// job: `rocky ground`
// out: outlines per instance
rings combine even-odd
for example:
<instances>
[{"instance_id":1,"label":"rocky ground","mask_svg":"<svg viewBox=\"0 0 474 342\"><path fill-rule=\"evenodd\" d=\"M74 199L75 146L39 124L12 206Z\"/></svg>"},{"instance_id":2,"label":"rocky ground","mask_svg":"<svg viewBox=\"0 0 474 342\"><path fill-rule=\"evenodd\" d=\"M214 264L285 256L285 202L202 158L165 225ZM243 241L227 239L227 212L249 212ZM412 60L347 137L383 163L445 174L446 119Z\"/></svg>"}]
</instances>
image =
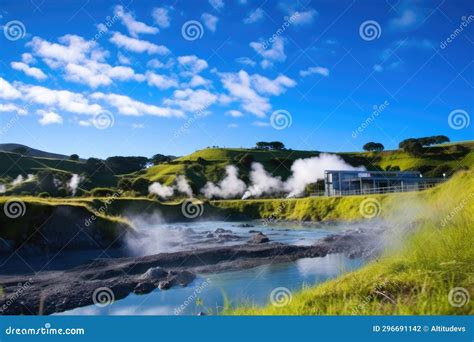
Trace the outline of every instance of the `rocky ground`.
<instances>
[{"instance_id":1,"label":"rocky ground","mask_svg":"<svg viewBox=\"0 0 474 342\"><path fill-rule=\"evenodd\" d=\"M164 253L142 257L130 257L99 259L81 266L63 271L47 271L30 274L0 276L0 314L15 315L31 315L55 313L93 304L101 305L112 298L119 300L133 292L139 294L148 293L156 289L165 290L175 286L186 286L194 280L195 274L212 273L250 268L265 264L288 262L303 258L322 257L331 253L343 253L350 257L372 257L380 251L379 232L359 230L353 230L339 234L331 235L310 246L298 246L271 242L265 234L256 231L249 241L238 245L197 249L171 253ZM231 234L220 230L217 234Z\"/></svg>"}]
</instances>

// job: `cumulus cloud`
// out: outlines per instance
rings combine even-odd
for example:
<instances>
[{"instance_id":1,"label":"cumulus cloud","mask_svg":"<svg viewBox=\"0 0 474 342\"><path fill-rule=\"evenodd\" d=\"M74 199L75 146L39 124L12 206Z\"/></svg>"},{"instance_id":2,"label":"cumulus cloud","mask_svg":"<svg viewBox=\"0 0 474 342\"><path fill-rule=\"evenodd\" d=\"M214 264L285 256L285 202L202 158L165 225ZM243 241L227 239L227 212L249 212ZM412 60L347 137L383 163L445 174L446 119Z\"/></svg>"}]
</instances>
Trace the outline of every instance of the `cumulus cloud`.
<instances>
[{"instance_id":1,"label":"cumulus cloud","mask_svg":"<svg viewBox=\"0 0 474 342\"><path fill-rule=\"evenodd\" d=\"M217 10L221 10L224 6L225 5L223 0L208 0L210 5L215 9Z\"/></svg>"},{"instance_id":2,"label":"cumulus cloud","mask_svg":"<svg viewBox=\"0 0 474 342\"><path fill-rule=\"evenodd\" d=\"M236 62L241 64L253 67L256 65L256 62L251 59L247 57L241 57L236 59Z\"/></svg>"},{"instance_id":3,"label":"cumulus cloud","mask_svg":"<svg viewBox=\"0 0 474 342\"><path fill-rule=\"evenodd\" d=\"M157 87L158 88L162 90L165 90L171 88L175 88L179 86L178 82L175 78L164 75L157 74L152 72L147 72L146 76L147 78L148 85Z\"/></svg>"},{"instance_id":4,"label":"cumulus cloud","mask_svg":"<svg viewBox=\"0 0 474 342\"><path fill-rule=\"evenodd\" d=\"M423 18L418 12L413 9L405 9L396 17L391 20L390 20L389 24L392 29L404 30L412 28L418 24Z\"/></svg>"},{"instance_id":5,"label":"cumulus cloud","mask_svg":"<svg viewBox=\"0 0 474 342\"><path fill-rule=\"evenodd\" d=\"M25 115L27 114L27 110L14 104L1 104L0 102L0 112L4 112L11 113L15 112L16 113L19 115Z\"/></svg>"},{"instance_id":6,"label":"cumulus cloud","mask_svg":"<svg viewBox=\"0 0 474 342\"><path fill-rule=\"evenodd\" d=\"M237 110L230 110L225 113L225 114L235 118L240 117L244 116L243 115L243 113Z\"/></svg>"},{"instance_id":7,"label":"cumulus cloud","mask_svg":"<svg viewBox=\"0 0 474 342\"><path fill-rule=\"evenodd\" d=\"M282 62L286 60L286 55L284 51L284 39L278 37L273 40L271 47L269 48L265 42L251 42L250 45L263 59L261 63L262 68L266 69L267 68L272 67L274 62Z\"/></svg>"},{"instance_id":8,"label":"cumulus cloud","mask_svg":"<svg viewBox=\"0 0 474 342\"><path fill-rule=\"evenodd\" d=\"M9 100L16 99L21 97L21 93L12 85L6 80L1 77L0 78L0 98L3 99Z\"/></svg>"},{"instance_id":9,"label":"cumulus cloud","mask_svg":"<svg viewBox=\"0 0 474 342\"><path fill-rule=\"evenodd\" d=\"M24 72L25 74L34 78L38 80L43 80L47 78L46 74L40 69L35 67L31 67L27 64L22 62L11 62L10 64L13 69Z\"/></svg>"},{"instance_id":10,"label":"cumulus cloud","mask_svg":"<svg viewBox=\"0 0 474 342\"><path fill-rule=\"evenodd\" d=\"M215 16L208 13L203 13L201 17L202 21L203 19L204 24L210 31L214 32L216 31L217 23L219 19Z\"/></svg>"},{"instance_id":11,"label":"cumulus cloud","mask_svg":"<svg viewBox=\"0 0 474 342\"><path fill-rule=\"evenodd\" d=\"M252 11L244 18L243 23L248 24L256 23L257 22L263 19L264 15L264 10L263 12L262 8L257 8L257 9Z\"/></svg>"},{"instance_id":12,"label":"cumulus cloud","mask_svg":"<svg viewBox=\"0 0 474 342\"><path fill-rule=\"evenodd\" d=\"M159 27L164 28L168 28L170 25L171 20L170 17L170 11L169 9L164 7L159 7L161 8L154 8L152 12L152 16L155 22Z\"/></svg>"},{"instance_id":13,"label":"cumulus cloud","mask_svg":"<svg viewBox=\"0 0 474 342\"><path fill-rule=\"evenodd\" d=\"M205 60L201 59L194 55L190 55L186 56L181 56L177 58L178 62L185 70L185 75L188 73L192 74L196 74L199 73L207 68L208 68L208 64Z\"/></svg>"},{"instance_id":14,"label":"cumulus cloud","mask_svg":"<svg viewBox=\"0 0 474 342\"><path fill-rule=\"evenodd\" d=\"M88 99L83 95L79 93L76 93L65 90L55 90L40 86L23 85L19 88L24 95L25 100L39 104L58 107L63 110L73 113L80 114L86 114L93 115L97 114L103 110L100 105L90 103Z\"/></svg>"},{"instance_id":15,"label":"cumulus cloud","mask_svg":"<svg viewBox=\"0 0 474 342\"><path fill-rule=\"evenodd\" d=\"M127 96L118 94L110 93L107 94L99 92L91 94L91 98L98 100L102 100L109 104L117 109L119 113L126 115L135 116L140 116L145 114L163 117L181 117L184 115L181 111L170 108L157 106L144 103L133 99Z\"/></svg>"},{"instance_id":16,"label":"cumulus cloud","mask_svg":"<svg viewBox=\"0 0 474 342\"><path fill-rule=\"evenodd\" d=\"M163 104L170 106L176 106L185 111L190 112L202 112L218 101L218 96L204 89L188 89L181 90L175 90L172 98L164 100Z\"/></svg>"},{"instance_id":17,"label":"cumulus cloud","mask_svg":"<svg viewBox=\"0 0 474 342\"><path fill-rule=\"evenodd\" d=\"M328 77L330 72L328 68L318 66L314 67L311 67L307 69L299 71L300 76L305 77L315 74L318 74L325 77Z\"/></svg>"},{"instance_id":18,"label":"cumulus cloud","mask_svg":"<svg viewBox=\"0 0 474 342\"><path fill-rule=\"evenodd\" d=\"M220 76L223 87L229 92L230 98L241 102L241 106L244 111L255 115L258 117L265 117L266 113L272 109L267 96L274 95L279 95L283 93L289 88L295 86L296 82L282 74L273 80L257 74L249 75L246 71L242 70L237 73L221 73Z\"/></svg>"},{"instance_id":19,"label":"cumulus cloud","mask_svg":"<svg viewBox=\"0 0 474 342\"><path fill-rule=\"evenodd\" d=\"M63 122L63 118L58 114L52 111L39 110L38 109L37 114L41 117L38 122L43 126L53 124L62 124Z\"/></svg>"},{"instance_id":20,"label":"cumulus cloud","mask_svg":"<svg viewBox=\"0 0 474 342\"><path fill-rule=\"evenodd\" d=\"M153 54L166 55L170 52L168 48L162 45L157 45L153 43L147 41L129 37L122 34L118 32L115 32L110 39L110 42L121 48L123 48L129 51L137 53L143 53L145 52L149 54Z\"/></svg>"},{"instance_id":21,"label":"cumulus cloud","mask_svg":"<svg viewBox=\"0 0 474 342\"><path fill-rule=\"evenodd\" d=\"M243 181L238 178L238 168L232 165L230 165L225 168L226 175L217 185L211 182L207 182L205 186L201 189L201 193L206 197L210 199L215 197L220 198L229 198L240 197L244 193L246 189L246 185Z\"/></svg>"},{"instance_id":22,"label":"cumulus cloud","mask_svg":"<svg viewBox=\"0 0 474 342\"><path fill-rule=\"evenodd\" d=\"M137 37L140 34L155 34L159 32L158 28L150 26L142 22L136 20L134 16L129 12L125 11L124 7L120 5L116 5L114 9L114 15L120 17L122 24L126 27L128 31L133 37Z\"/></svg>"}]
</instances>

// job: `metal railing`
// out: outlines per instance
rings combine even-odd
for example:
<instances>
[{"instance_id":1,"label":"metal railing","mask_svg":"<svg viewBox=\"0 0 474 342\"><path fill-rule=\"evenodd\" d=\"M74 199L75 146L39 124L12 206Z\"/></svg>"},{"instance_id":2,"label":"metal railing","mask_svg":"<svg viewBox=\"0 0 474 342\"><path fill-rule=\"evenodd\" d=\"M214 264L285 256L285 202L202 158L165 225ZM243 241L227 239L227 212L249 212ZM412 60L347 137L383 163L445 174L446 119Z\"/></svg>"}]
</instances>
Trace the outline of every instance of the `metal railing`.
<instances>
[{"instance_id":1,"label":"metal railing","mask_svg":"<svg viewBox=\"0 0 474 342\"><path fill-rule=\"evenodd\" d=\"M362 189L346 190L334 190L329 194L324 191L320 191L316 192L310 194L310 196L324 196L328 197L341 196L366 195L371 194L378 194L397 193L406 192L421 191L432 188L444 181L445 180L441 180L433 182L421 182L417 184L411 185L404 185L387 187L371 188Z\"/></svg>"}]
</instances>

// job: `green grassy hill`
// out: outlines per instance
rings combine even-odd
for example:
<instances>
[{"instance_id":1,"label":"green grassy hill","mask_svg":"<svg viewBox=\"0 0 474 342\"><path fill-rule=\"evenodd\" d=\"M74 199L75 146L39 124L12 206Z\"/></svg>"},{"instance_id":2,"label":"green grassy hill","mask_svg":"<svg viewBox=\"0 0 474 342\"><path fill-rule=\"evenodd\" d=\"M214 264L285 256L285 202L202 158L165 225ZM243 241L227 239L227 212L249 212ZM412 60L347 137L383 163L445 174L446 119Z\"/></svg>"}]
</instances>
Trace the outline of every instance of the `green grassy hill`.
<instances>
[{"instance_id":1,"label":"green grassy hill","mask_svg":"<svg viewBox=\"0 0 474 342\"><path fill-rule=\"evenodd\" d=\"M296 159L318 156L321 152L313 151L262 151L251 149L238 149L208 148L160 165L153 166L145 171L143 176L151 181L157 181L170 185L178 174L186 175L195 189L202 187L209 180L215 182L222 178L225 166L233 164L238 166L242 177L245 181L249 173L251 161L262 163L267 171L271 172L275 176L281 176L284 180L291 174L290 167ZM396 168L403 170L418 170L428 177L439 177L445 172L446 167L454 171L474 165L474 142L468 142L454 143L430 147L422 157L414 157L400 150L385 151L376 153L370 152L334 153L340 156L348 163L354 166L362 165L371 170L384 170Z\"/></svg>"},{"instance_id":2,"label":"green grassy hill","mask_svg":"<svg viewBox=\"0 0 474 342\"><path fill-rule=\"evenodd\" d=\"M387 237L391 247L383 256L359 270L312 288L306 288L294 294L288 305L280 307L269 305L262 308L251 305L234 310L230 309L225 313L240 315L414 315L422 314L433 315L473 315L474 307L472 300L459 307L450 303L450 290L462 288L470 294L474 293L474 228L474 170L457 173L450 181L430 190L417 193L391 195L380 197L381 216L391 223L393 228L402 227L400 222L412 212L415 225L410 225ZM354 218L356 215L354 210L349 210ZM279 218L279 212L274 213Z\"/></svg>"},{"instance_id":3,"label":"green grassy hill","mask_svg":"<svg viewBox=\"0 0 474 342\"><path fill-rule=\"evenodd\" d=\"M284 181L291 173L291 166L296 159L318 156L322 152L289 150L279 151L266 151L251 149L209 148L197 151L189 155L145 169L129 175L115 175L104 172L95 172L88 175L85 160L74 161L67 159L48 158L31 156L24 156L11 152L0 152L0 184L7 184L20 174L36 174L43 170L53 171L61 173L87 175L86 181L81 184L85 191L97 187L116 187L121 178L128 178L132 182L138 178L144 178L152 182L156 181L168 185L172 184L178 175L185 175L196 194L208 181L217 182L223 177L227 165L235 165L239 168L240 176L247 183L252 161L262 163L267 171L271 172L275 176L280 176ZM439 177L444 173L449 174L461 169L474 165L474 141L440 145L428 148L422 157L414 157L400 150L377 152L358 152L336 153L348 163L354 166L362 165L371 170L386 170L390 169L411 170L418 170L428 177ZM24 184L13 192L19 194L24 191L31 192L31 184Z\"/></svg>"}]
</instances>

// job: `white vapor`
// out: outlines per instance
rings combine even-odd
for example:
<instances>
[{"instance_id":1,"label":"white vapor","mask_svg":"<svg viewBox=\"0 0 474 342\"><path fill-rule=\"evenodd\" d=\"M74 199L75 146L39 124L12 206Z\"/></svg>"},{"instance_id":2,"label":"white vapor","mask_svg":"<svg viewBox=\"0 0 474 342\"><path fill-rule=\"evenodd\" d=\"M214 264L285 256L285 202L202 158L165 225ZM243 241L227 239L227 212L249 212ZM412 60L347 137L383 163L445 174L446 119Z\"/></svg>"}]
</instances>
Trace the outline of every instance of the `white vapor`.
<instances>
[{"instance_id":1,"label":"white vapor","mask_svg":"<svg viewBox=\"0 0 474 342\"><path fill-rule=\"evenodd\" d=\"M83 178L77 174L73 174L71 178L66 184L68 191L69 189L74 197L76 193L80 183L82 182Z\"/></svg>"},{"instance_id":2,"label":"white vapor","mask_svg":"<svg viewBox=\"0 0 474 342\"><path fill-rule=\"evenodd\" d=\"M210 198L230 198L240 196L244 193L246 189L246 184L242 180L238 178L238 169L234 165L230 165L225 168L226 175L217 185L211 182L207 182L205 186L201 190L205 197Z\"/></svg>"},{"instance_id":3,"label":"white vapor","mask_svg":"<svg viewBox=\"0 0 474 342\"><path fill-rule=\"evenodd\" d=\"M31 181L34 177L34 175L30 174L28 174L26 179L20 174L12 181L11 185L14 186L27 181Z\"/></svg>"},{"instance_id":4,"label":"white vapor","mask_svg":"<svg viewBox=\"0 0 474 342\"><path fill-rule=\"evenodd\" d=\"M149 193L158 195L160 198L165 199L174 195L174 189L171 187L162 184L158 182L155 182L149 186Z\"/></svg>"},{"instance_id":5,"label":"white vapor","mask_svg":"<svg viewBox=\"0 0 474 342\"><path fill-rule=\"evenodd\" d=\"M192 189L184 175L178 175L173 186L169 186L156 182L152 183L149 187L149 193L158 195L160 198L164 199L174 196L175 190L179 193L184 194L191 198L193 195Z\"/></svg>"},{"instance_id":6,"label":"white vapor","mask_svg":"<svg viewBox=\"0 0 474 342\"><path fill-rule=\"evenodd\" d=\"M299 159L294 162L291 168L292 174L285 183L285 190L289 193L288 197L300 196L304 192L305 188L308 184L314 183L319 179L324 179L324 170L339 170L343 171L356 170L362 171L366 170L364 166L354 167L348 164L339 156L330 154L322 153L318 157L314 157L305 159Z\"/></svg>"},{"instance_id":7,"label":"white vapor","mask_svg":"<svg viewBox=\"0 0 474 342\"><path fill-rule=\"evenodd\" d=\"M6 192L6 186L4 184L0 184L0 194L2 194Z\"/></svg>"},{"instance_id":8,"label":"white vapor","mask_svg":"<svg viewBox=\"0 0 474 342\"><path fill-rule=\"evenodd\" d=\"M284 185L280 177L274 177L269 174L264 168L262 164L258 163L252 163L250 177L251 184L241 199L245 199L251 197L259 197L265 194L274 194L283 191Z\"/></svg>"}]
</instances>

